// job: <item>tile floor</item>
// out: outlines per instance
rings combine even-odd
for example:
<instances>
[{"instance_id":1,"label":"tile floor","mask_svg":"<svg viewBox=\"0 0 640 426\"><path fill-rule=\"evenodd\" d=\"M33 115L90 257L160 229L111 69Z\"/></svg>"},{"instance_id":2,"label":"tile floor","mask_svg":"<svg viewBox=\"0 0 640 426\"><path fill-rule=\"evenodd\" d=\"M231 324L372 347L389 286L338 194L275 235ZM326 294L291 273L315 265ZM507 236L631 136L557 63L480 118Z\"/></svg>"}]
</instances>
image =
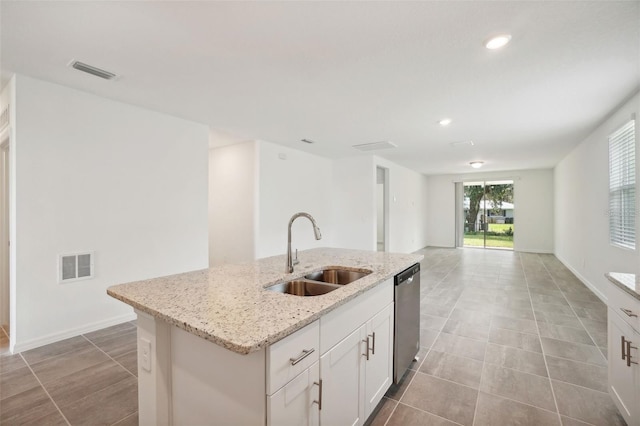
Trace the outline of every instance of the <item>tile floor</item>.
<instances>
[{"instance_id":1,"label":"tile floor","mask_svg":"<svg viewBox=\"0 0 640 426\"><path fill-rule=\"evenodd\" d=\"M621 425L625 424L607 393L607 307L552 255L530 254L496 250L427 248L419 252L425 255L421 275L421 349L418 360L406 374L401 384L390 389L370 425L402 426L413 425L527 425L536 426Z\"/></svg>"},{"instance_id":2,"label":"tile floor","mask_svg":"<svg viewBox=\"0 0 640 426\"><path fill-rule=\"evenodd\" d=\"M420 251L425 254L421 276L422 289L421 344L420 359L411 368L400 385L391 388L370 421L370 425L537 425L625 425L606 392L606 306L582 284L552 255L523 254L506 251L471 249L460 250L428 248ZM63 425L137 425L136 334L133 322L119 325L18 354L8 356L6 335L0 330L0 424Z\"/></svg>"},{"instance_id":3,"label":"tile floor","mask_svg":"<svg viewBox=\"0 0 640 426\"><path fill-rule=\"evenodd\" d=\"M118 325L10 356L7 349L8 345L6 336L0 328L0 349L0 425L138 425L136 327L133 322Z\"/></svg>"}]
</instances>

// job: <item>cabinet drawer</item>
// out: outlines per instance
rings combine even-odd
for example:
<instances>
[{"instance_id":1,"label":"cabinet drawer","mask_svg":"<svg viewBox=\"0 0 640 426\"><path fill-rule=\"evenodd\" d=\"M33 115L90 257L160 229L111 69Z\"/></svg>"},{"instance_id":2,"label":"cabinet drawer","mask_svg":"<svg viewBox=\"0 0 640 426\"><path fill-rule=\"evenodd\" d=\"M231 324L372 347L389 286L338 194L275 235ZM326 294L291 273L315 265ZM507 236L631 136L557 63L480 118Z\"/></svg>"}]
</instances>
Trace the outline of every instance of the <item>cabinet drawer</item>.
<instances>
[{"instance_id":1,"label":"cabinet drawer","mask_svg":"<svg viewBox=\"0 0 640 426\"><path fill-rule=\"evenodd\" d=\"M270 346L267 350L267 394L271 395L319 359L319 321L316 321L278 342Z\"/></svg>"},{"instance_id":2,"label":"cabinet drawer","mask_svg":"<svg viewBox=\"0 0 640 426\"><path fill-rule=\"evenodd\" d=\"M321 326L320 334L321 350L321 355L333 347L346 336L358 328L386 306L394 300L394 292L393 279L389 279L320 318Z\"/></svg>"},{"instance_id":3,"label":"cabinet drawer","mask_svg":"<svg viewBox=\"0 0 640 426\"><path fill-rule=\"evenodd\" d=\"M608 288L607 294L609 307L619 316L634 329L638 332L640 332L640 300L637 299L618 288L612 283Z\"/></svg>"}]
</instances>

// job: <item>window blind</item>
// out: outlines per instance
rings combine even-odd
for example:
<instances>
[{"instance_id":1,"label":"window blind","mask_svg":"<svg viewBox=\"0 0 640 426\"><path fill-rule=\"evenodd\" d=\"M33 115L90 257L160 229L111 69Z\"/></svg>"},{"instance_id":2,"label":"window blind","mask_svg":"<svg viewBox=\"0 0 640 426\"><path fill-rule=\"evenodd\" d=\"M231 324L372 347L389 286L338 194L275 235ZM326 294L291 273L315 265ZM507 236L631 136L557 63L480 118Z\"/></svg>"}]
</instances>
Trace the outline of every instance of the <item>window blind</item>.
<instances>
[{"instance_id":1,"label":"window blind","mask_svg":"<svg viewBox=\"0 0 640 426\"><path fill-rule=\"evenodd\" d=\"M635 249L636 241L635 229L636 201L635 191L636 183L635 120L631 120L609 136L609 214L610 244L629 249Z\"/></svg>"}]
</instances>

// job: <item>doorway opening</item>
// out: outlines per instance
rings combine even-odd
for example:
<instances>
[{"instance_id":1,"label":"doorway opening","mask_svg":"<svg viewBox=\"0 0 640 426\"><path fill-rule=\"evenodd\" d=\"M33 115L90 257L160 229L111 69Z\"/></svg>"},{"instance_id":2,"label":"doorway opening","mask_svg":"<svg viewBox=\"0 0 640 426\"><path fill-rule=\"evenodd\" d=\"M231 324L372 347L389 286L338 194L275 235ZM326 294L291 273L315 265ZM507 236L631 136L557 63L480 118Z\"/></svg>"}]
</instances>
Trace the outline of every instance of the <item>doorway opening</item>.
<instances>
[{"instance_id":1,"label":"doorway opening","mask_svg":"<svg viewBox=\"0 0 640 426\"><path fill-rule=\"evenodd\" d=\"M388 188L389 176L388 169L380 167L376 167L376 208L377 212L376 217L376 247L377 251L384 252L388 251L389 230L388 221L389 211L388 204Z\"/></svg>"},{"instance_id":2,"label":"doorway opening","mask_svg":"<svg viewBox=\"0 0 640 426\"><path fill-rule=\"evenodd\" d=\"M460 216L463 221L462 226L464 230L463 239L463 247L472 247L507 249L513 250L514 244L514 189L513 180L498 180L490 181L464 182L462 194L463 198L461 205L464 213Z\"/></svg>"}]
</instances>

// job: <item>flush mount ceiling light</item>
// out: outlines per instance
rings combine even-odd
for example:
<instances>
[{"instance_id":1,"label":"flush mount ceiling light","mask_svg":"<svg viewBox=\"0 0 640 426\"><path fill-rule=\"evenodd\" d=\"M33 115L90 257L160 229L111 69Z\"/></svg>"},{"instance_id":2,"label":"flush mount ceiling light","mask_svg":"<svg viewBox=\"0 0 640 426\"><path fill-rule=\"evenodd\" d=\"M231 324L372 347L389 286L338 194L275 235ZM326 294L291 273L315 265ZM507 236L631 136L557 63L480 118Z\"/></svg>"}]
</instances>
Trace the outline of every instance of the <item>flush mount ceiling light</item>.
<instances>
[{"instance_id":1,"label":"flush mount ceiling light","mask_svg":"<svg viewBox=\"0 0 640 426\"><path fill-rule=\"evenodd\" d=\"M485 42L485 48L492 50L498 49L504 46L510 42L511 38L511 34L501 34L496 36L492 37Z\"/></svg>"},{"instance_id":2,"label":"flush mount ceiling light","mask_svg":"<svg viewBox=\"0 0 640 426\"><path fill-rule=\"evenodd\" d=\"M445 127L452 123L452 119L448 118L443 118L438 122L441 126Z\"/></svg>"},{"instance_id":3,"label":"flush mount ceiling light","mask_svg":"<svg viewBox=\"0 0 640 426\"><path fill-rule=\"evenodd\" d=\"M484 163L483 161L473 161L469 163L473 168L478 169L482 167Z\"/></svg>"}]
</instances>

